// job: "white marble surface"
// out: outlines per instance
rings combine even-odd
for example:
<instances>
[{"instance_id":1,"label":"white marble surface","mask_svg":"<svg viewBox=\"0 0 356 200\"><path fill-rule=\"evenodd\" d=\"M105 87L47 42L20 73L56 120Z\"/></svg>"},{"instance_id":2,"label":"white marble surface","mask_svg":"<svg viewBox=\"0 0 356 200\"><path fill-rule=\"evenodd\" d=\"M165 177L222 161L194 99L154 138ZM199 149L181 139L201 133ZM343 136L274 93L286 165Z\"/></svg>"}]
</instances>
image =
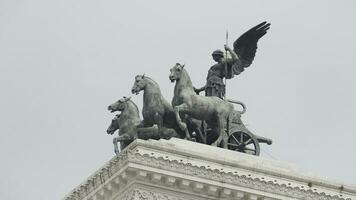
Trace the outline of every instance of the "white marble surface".
<instances>
[{"instance_id":1,"label":"white marble surface","mask_svg":"<svg viewBox=\"0 0 356 200\"><path fill-rule=\"evenodd\" d=\"M109 200L147 199L158 200L172 200L189 199L193 200L208 199L239 199L256 200L279 199L283 200L290 199L356 200L356 187L348 186L335 182L329 181L325 178L304 172L290 163L259 157L179 139L170 140L136 140L118 156L112 159L64 198L66 200L94 199Z\"/></svg>"}]
</instances>

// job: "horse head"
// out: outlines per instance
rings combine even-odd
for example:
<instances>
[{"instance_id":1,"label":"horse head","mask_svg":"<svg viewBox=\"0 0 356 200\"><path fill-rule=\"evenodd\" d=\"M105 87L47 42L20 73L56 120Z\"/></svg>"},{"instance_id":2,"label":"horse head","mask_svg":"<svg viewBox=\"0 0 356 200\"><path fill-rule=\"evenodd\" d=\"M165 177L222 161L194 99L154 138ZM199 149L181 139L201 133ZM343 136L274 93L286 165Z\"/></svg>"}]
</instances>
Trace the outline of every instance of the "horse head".
<instances>
[{"instance_id":1,"label":"horse head","mask_svg":"<svg viewBox=\"0 0 356 200\"><path fill-rule=\"evenodd\" d=\"M170 70L171 74L170 72L169 79L172 81L170 82L178 81L182 75L184 68L185 65L181 65L180 63L176 63Z\"/></svg>"},{"instance_id":2,"label":"horse head","mask_svg":"<svg viewBox=\"0 0 356 200\"><path fill-rule=\"evenodd\" d=\"M138 75L135 77L135 81L131 91L133 95L134 94L138 95L140 91L144 90L144 89L146 86L147 82L145 80L145 75Z\"/></svg>"},{"instance_id":3,"label":"horse head","mask_svg":"<svg viewBox=\"0 0 356 200\"><path fill-rule=\"evenodd\" d=\"M120 99L114 103L108 106L108 110L112 112L119 111L123 111L127 108L127 104L131 97L124 97Z\"/></svg>"},{"instance_id":4,"label":"horse head","mask_svg":"<svg viewBox=\"0 0 356 200\"><path fill-rule=\"evenodd\" d=\"M112 120L111 123L108 128L106 132L111 135L117 130L120 128L119 122L120 114L116 115Z\"/></svg>"}]
</instances>

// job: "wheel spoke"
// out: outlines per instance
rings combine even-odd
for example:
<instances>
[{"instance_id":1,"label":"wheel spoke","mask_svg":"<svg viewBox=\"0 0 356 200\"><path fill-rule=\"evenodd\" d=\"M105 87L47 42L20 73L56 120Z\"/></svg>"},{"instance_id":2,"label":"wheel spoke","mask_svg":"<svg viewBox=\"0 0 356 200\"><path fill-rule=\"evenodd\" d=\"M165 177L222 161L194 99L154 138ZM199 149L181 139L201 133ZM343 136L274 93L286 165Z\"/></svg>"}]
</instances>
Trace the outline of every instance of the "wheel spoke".
<instances>
[{"instance_id":1,"label":"wheel spoke","mask_svg":"<svg viewBox=\"0 0 356 200\"><path fill-rule=\"evenodd\" d=\"M239 144L241 143L236 139L236 138L233 133L232 135L231 135L238 145Z\"/></svg>"},{"instance_id":2,"label":"wheel spoke","mask_svg":"<svg viewBox=\"0 0 356 200\"><path fill-rule=\"evenodd\" d=\"M257 151L254 149L250 149L252 148L245 147L244 150L247 150L255 152Z\"/></svg>"},{"instance_id":3,"label":"wheel spoke","mask_svg":"<svg viewBox=\"0 0 356 200\"><path fill-rule=\"evenodd\" d=\"M251 143L252 139L253 138L249 138L245 143L244 141L245 145L251 144L252 142Z\"/></svg>"},{"instance_id":4,"label":"wheel spoke","mask_svg":"<svg viewBox=\"0 0 356 200\"><path fill-rule=\"evenodd\" d=\"M230 143L227 144L235 147L239 147L237 148L241 147L241 145Z\"/></svg>"},{"instance_id":5,"label":"wheel spoke","mask_svg":"<svg viewBox=\"0 0 356 200\"><path fill-rule=\"evenodd\" d=\"M242 144L243 142L243 134L245 133L241 132L240 136L241 134L240 141Z\"/></svg>"}]
</instances>

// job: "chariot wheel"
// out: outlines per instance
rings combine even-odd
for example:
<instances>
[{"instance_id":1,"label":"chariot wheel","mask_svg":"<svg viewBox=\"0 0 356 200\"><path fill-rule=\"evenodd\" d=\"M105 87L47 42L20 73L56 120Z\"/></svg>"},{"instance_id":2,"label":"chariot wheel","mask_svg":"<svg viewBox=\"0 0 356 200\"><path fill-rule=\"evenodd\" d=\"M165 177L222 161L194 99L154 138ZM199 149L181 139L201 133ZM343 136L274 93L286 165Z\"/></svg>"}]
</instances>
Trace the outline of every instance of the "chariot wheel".
<instances>
[{"instance_id":1,"label":"chariot wheel","mask_svg":"<svg viewBox=\"0 0 356 200\"><path fill-rule=\"evenodd\" d=\"M258 142L254 135L253 135L250 133L245 132L241 131L236 131L238 132L234 132L229 136L227 146L228 149L240 152L258 156L260 153L260 147Z\"/></svg>"}]
</instances>

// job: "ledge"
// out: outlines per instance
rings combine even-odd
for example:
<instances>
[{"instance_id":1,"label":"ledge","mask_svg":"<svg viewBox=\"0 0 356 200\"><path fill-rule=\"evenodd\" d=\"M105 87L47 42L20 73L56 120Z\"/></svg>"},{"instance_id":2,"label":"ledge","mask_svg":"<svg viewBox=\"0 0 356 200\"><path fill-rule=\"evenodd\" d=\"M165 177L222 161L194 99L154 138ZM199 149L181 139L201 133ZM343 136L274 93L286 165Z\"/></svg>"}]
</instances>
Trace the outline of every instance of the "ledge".
<instances>
[{"instance_id":1,"label":"ledge","mask_svg":"<svg viewBox=\"0 0 356 200\"><path fill-rule=\"evenodd\" d=\"M180 194L185 194L184 199L217 199L221 198L254 199L258 200L267 199L328 199L347 200L356 199L356 188L339 184L314 175L308 175L289 163L258 157L224 149L173 138L169 140L136 140L117 156L112 159L64 198L65 200L98 199L125 199L129 195L149 194L158 196L168 192L173 199L179 199Z\"/></svg>"}]
</instances>

